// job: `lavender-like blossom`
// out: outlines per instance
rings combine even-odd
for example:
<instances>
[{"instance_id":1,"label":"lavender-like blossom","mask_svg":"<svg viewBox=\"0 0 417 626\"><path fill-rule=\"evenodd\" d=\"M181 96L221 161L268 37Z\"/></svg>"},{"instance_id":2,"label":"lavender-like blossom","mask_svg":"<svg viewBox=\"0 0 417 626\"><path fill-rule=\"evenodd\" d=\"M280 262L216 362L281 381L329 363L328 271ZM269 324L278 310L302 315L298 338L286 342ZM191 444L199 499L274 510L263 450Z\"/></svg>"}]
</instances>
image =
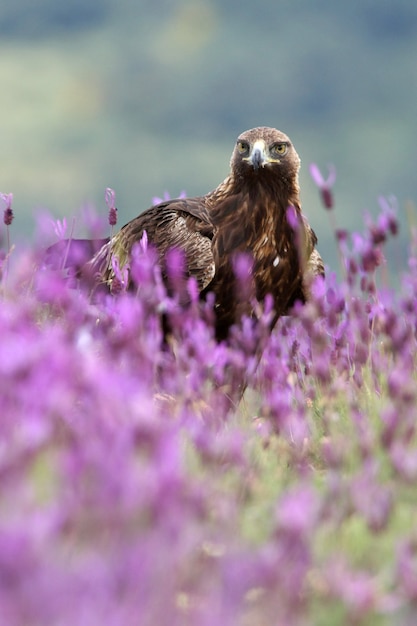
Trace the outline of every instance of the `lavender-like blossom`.
<instances>
[{"instance_id":1,"label":"lavender-like blossom","mask_svg":"<svg viewBox=\"0 0 417 626\"><path fill-rule=\"evenodd\" d=\"M117 209L115 205L115 191L110 188L106 188L105 193L105 201L108 207L109 211L108 217L109 225L113 228L117 223Z\"/></svg>"},{"instance_id":2,"label":"lavender-like blossom","mask_svg":"<svg viewBox=\"0 0 417 626\"><path fill-rule=\"evenodd\" d=\"M310 174L314 182L320 191L323 204L324 207L329 210L333 208L334 204L332 189L336 180L336 169L333 165L329 165L328 168L329 173L327 179L324 178L317 164L311 163L309 168Z\"/></svg>"},{"instance_id":3,"label":"lavender-like blossom","mask_svg":"<svg viewBox=\"0 0 417 626\"><path fill-rule=\"evenodd\" d=\"M146 232L133 250L127 267L112 261L113 279L109 294L75 289L63 274L40 266L37 248L17 254L6 285L1 284L0 333L0 622L9 626L71 624L236 626L266 624L405 623L414 616L417 596L417 548L412 523L415 506L413 491L417 473L416 383L417 325L417 263L412 253L396 292L383 290L376 279L386 243L398 230L394 200L380 200L380 216L365 219L364 232L338 237L346 274L341 280L329 270L325 280L312 282L309 302L298 305L269 332L274 303L267 298L263 306L254 304L255 316L235 326L227 343L214 341L214 294L202 302L195 282L184 275L182 254L168 253L163 270ZM236 281L242 296L253 298L250 256L235 257ZM286 216L296 234L299 226L296 212L290 208ZM54 224L58 238L67 236L65 219ZM105 191L109 209L115 206L114 191ZM241 402L242 384L248 387Z\"/></svg>"},{"instance_id":4,"label":"lavender-like blossom","mask_svg":"<svg viewBox=\"0 0 417 626\"><path fill-rule=\"evenodd\" d=\"M116 257L112 256L111 261L113 272L114 274L111 285L111 291L113 294L117 294L127 289L129 277L129 268L127 264L122 268L120 268L118 260Z\"/></svg>"},{"instance_id":5,"label":"lavender-like blossom","mask_svg":"<svg viewBox=\"0 0 417 626\"><path fill-rule=\"evenodd\" d=\"M172 198L169 192L165 191L163 195L163 197L155 196L152 199L152 205L155 205L171 200ZM185 198L187 197L185 191L181 191L179 195L174 198L176 198L180 199Z\"/></svg>"},{"instance_id":6,"label":"lavender-like blossom","mask_svg":"<svg viewBox=\"0 0 417 626\"><path fill-rule=\"evenodd\" d=\"M13 211L11 207L13 199L13 194L11 193L6 194L2 193L0 196L1 199L5 205L4 212L3 221L6 226L10 226L14 218Z\"/></svg>"}]
</instances>

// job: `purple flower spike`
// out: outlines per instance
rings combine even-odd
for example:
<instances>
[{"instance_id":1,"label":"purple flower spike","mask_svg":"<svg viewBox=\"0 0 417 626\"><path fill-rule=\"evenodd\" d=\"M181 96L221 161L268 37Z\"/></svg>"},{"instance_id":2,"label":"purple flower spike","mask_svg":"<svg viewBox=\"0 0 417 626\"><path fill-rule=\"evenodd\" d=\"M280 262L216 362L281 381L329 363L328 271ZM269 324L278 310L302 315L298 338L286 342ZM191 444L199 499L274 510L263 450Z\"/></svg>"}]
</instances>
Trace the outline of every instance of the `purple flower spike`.
<instances>
[{"instance_id":1,"label":"purple flower spike","mask_svg":"<svg viewBox=\"0 0 417 626\"><path fill-rule=\"evenodd\" d=\"M333 199L332 188L335 182L336 178L336 168L332 165L328 165L328 169L329 173L327 179L324 179L319 168L316 163L311 163L309 168L311 177L321 193L322 201L325 208L329 210L333 208L334 204Z\"/></svg>"},{"instance_id":2,"label":"purple flower spike","mask_svg":"<svg viewBox=\"0 0 417 626\"><path fill-rule=\"evenodd\" d=\"M295 208L295 207L290 205L287 209L286 214L287 220L290 226L295 232L298 230L300 222L299 221L299 217Z\"/></svg>"},{"instance_id":3,"label":"purple flower spike","mask_svg":"<svg viewBox=\"0 0 417 626\"><path fill-rule=\"evenodd\" d=\"M117 223L117 209L115 206L115 194L114 190L110 188L106 188L105 195L105 201L109 209L108 219L110 226L114 227Z\"/></svg>"},{"instance_id":4,"label":"purple flower spike","mask_svg":"<svg viewBox=\"0 0 417 626\"><path fill-rule=\"evenodd\" d=\"M109 211L109 218L108 216L110 226L115 226L117 223L117 209L116 207L112 207Z\"/></svg>"},{"instance_id":5,"label":"purple flower spike","mask_svg":"<svg viewBox=\"0 0 417 626\"><path fill-rule=\"evenodd\" d=\"M116 294L126 291L128 285L129 279L129 268L126 264L122 269L120 266L117 258L113 256L111 260L114 276L111 285L111 293Z\"/></svg>"},{"instance_id":6,"label":"purple flower spike","mask_svg":"<svg viewBox=\"0 0 417 626\"><path fill-rule=\"evenodd\" d=\"M7 194L0 194L1 199L2 199L5 204L4 215L3 221L6 226L10 226L14 218L14 215L11 206L13 199L13 195L14 194L11 193Z\"/></svg>"},{"instance_id":7,"label":"purple flower spike","mask_svg":"<svg viewBox=\"0 0 417 626\"><path fill-rule=\"evenodd\" d=\"M139 242L139 246L142 253L146 253L148 249L148 240L147 231L145 230L144 229L141 240Z\"/></svg>"}]
</instances>

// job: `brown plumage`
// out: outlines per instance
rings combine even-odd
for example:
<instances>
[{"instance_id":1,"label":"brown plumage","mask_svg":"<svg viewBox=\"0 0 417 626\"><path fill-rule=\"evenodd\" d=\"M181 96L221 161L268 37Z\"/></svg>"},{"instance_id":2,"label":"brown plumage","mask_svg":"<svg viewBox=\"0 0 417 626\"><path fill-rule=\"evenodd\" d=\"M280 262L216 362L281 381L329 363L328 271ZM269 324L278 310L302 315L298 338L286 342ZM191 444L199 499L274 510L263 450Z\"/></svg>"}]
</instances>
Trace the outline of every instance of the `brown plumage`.
<instances>
[{"instance_id":1,"label":"brown plumage","mask_svg":"<svg viewBox=\"0 0 417 626\"><path fill-rule=\"evenodd\" d=\"M149 242L157 248L163 272L165 271L165 255L170 248L177 248L183 251L187 275L195 277L202 298L209 292L215 293L216 335L219 340L226 338L231 325L239 321L242 314L254 314L249 297L240 298L234 271L234 260L239 253L250 254L253 263L252 276L253 295L261 302L268 293L273 296L276 322L279 316L287 313L296 300L305 301L308 296L309 284L312 276L324 274L322 259L315 247L317 239L302 213L299 195L298 175L300 159L289 138L283 132L267 127L258 127L242 133L238 138L231 159L229 176L213 191L200 197L165 201L150 208L126 224L95 256L89 265L103 282L110 286L114 278L114 267L111 261L114 256L122 269L129 262L132 249L146 231ZM293 215L298 222L297 235L287 218L288 207L292 207Z\"/></svg>"}]
</instances>

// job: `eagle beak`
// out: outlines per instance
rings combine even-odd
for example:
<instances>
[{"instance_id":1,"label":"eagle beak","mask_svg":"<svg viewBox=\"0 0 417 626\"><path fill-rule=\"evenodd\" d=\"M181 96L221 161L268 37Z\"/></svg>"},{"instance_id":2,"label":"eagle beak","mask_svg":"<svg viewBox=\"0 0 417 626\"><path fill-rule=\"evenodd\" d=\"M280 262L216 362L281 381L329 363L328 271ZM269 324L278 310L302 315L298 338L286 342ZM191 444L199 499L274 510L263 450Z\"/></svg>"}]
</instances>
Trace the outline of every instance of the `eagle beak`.
<instances>
[{"instance_id":1,"label":"eagle beak","mask_svg":"<svg viewBox=\"0 0 417 626\"><path fill-rule=\"evenodd\" d=\"M264 167L268 160L266 153L265 144L263 141L259 140L254 143L252 151L250 155L249 160L255 170L258 170L260 167Z\"/></svg>"},{"instance_id":2,"label":"eagle beak","mask_svg":"<svg viewBox=\"0 0 417 626\"><path fill-rule=\"evenodd\" d=\"M259 149L253 150L250 161L251 160L252 165L255 170L259 169L263 164L263 160L262 153Z\"/></svg>"}]
</instances>

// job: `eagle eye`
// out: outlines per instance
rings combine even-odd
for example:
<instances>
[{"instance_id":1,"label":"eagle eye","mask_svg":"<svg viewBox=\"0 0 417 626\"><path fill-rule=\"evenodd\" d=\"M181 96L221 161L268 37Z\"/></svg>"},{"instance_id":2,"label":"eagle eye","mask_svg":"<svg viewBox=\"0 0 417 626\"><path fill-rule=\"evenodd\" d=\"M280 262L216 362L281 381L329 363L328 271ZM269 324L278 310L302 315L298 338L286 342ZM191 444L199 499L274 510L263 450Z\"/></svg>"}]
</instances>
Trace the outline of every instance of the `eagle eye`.
<instances>
[{"instance_id":1,"label":"eagle eye","mask_svg":"<svg viewBox=\"0 0 417 626\"><path fill-rule=\"evenodd\" d=\"M271 152L276 155L280 155L281 156L285 154L289 146L285 143L275 143L271 148Z\"/></svg>"},{"instance_id":2,"label":"eagle eye","mask_svg":"<svg viewBox=\"0 0 417 626\"><path fill-rule=\"evenodd\" d=\"M238 141L237 146L238 151L241 155L248 154L249 152L249 145L247 142L243 141Z\"/></svg>"}]
</instances>

